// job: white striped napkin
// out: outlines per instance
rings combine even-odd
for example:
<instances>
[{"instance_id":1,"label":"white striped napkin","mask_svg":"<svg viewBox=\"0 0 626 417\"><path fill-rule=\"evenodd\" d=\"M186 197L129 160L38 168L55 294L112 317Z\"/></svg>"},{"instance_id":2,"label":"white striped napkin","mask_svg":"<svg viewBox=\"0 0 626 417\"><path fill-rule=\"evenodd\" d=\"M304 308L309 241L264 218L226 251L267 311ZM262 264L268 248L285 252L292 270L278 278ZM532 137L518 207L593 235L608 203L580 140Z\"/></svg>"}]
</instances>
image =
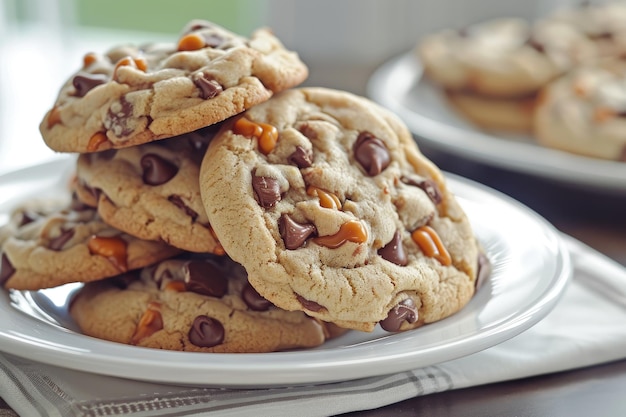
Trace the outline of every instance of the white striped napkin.
<instances>
[{"instance_id":1,"label":"white striped napkin","mask_svg":"<svg viewBox=\"0 0 626 417\"><path fill-rule=\"evenodd\" d=\"M33 362L5 354L0 354L0 395L20 416L135 416L257 416L261 415L284 416L328 416L346 412L376 408L417 396L443 391L577 368L626 358L626 269L572 238L565 237L575 266L574 277L561 301L545 319L527 331L504 343L464 358L392 375L315 386L246 390L176 387L89 374Z\"/></svg>"}]
</instances>

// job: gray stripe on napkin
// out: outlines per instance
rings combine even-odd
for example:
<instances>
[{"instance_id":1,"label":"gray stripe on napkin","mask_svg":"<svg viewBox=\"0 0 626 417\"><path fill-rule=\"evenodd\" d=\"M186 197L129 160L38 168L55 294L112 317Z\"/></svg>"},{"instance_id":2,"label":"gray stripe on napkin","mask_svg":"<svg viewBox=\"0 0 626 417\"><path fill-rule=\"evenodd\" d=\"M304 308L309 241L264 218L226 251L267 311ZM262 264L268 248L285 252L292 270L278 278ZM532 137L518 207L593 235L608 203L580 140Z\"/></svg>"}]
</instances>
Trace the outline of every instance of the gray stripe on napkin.
<instances>
[{"instance_id":1,"label":"gray stripe on napkin","mask_svg":"<svg viewBox=\"0 0 626 417\"><path fill-rule=\"evenodd\" d=\"M354 411L354 402L339 401L343 397L347 399L357 395L371 395L397 391L401 387L410 392L399 398L390 399L389 403L416 396L451 389L453 385L450 376L438 367L434 366L398 374L330 384L284 388L239 390L225 389L195 389L148 399L144 397L126 398L114 401L93 401L76 403L78 416L95 417L135 414L157 415L171 417L186 415L191 411L207 413L238 409L255 409L259 406L270 404L274 406L292 402L313 406L334 402L336 406L334 412ZM324 411L329 411L327 406Z\"/></svg>"}]
</instances>

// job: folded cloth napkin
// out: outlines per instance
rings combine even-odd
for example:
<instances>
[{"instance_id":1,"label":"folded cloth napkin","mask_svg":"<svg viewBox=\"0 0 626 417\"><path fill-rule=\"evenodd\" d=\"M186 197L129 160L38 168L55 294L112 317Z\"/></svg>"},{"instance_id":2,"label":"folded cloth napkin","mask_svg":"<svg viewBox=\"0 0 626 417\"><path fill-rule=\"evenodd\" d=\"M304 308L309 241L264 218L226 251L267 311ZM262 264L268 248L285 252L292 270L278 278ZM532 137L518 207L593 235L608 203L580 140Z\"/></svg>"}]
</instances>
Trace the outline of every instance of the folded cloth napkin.
<instances>
[{"instance_id":1,"label":"folded cloth napkin","mask_svg":"<svg viewBox=\"0 0 626 417\"><path fill-rule=\"evenodd\" d=\"M559 303L547 317L525 332L503 343L472 355L436 365L391 375L313 386L248 390L177 387L134 381L84 373L33 362L6 354L0 355L0 396L21 416L214 416L256 416L261 415L284 416L327 416L346 412L376 408L420 395L572 369L626 358L626 268L569 237L564 237L571 252L575 270L573 279Z\"/></svg>"}]
</instances>

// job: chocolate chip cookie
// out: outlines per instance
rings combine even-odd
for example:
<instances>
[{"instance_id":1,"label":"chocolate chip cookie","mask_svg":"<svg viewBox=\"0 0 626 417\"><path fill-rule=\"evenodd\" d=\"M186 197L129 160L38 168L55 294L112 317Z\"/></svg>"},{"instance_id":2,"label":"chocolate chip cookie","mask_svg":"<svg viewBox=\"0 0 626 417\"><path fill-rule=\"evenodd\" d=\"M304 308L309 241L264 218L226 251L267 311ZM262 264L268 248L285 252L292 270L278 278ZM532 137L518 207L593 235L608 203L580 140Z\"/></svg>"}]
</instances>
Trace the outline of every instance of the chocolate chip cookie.
<instances>
[{"instance_id":1,"label":"chocolate chip cookie","mask_svg":"<svg viewBox=\"0 0 626 417\"><path fill-rule=\"evenodd\" d=\"M84 56L83 66L62 87L54 105L41 122L40 130L47 145L55 151L84 153L131 146L190 132L223 120L267 99L275 93L301 83L308 76L308 69L295 52L289 51L268 29L258 29L247 39L208 21L195 20L186 25L176 43L116 46L103 54L89 53Z\"/></svg>"},{"instance_id":2,"label":"chocolate chip cookie","mask_svg":"<svg viewBox=\"0 0 626 417\"><path fill-rule=\"evenodd\" d=\"M139 273L123 275L105 280L86 284L71 301L70 314L85 334L99 338L122 343L145 347L183 351L206 352L268 352L296 348L312 347L322 344L329 335L325 324L300 312L290 312L281 310L259 295L248 283L244 269L226 257L184 255L145 268Z\"/></svg>"},{"instance_id":3,"label":"chocolate chip cookie","mask_svg":"<svg viewBox=\"0 0 626 417\"><path fill-rule=\"evenodd\" d=\"M173 246L190 251L223 254L223 250L214 236L201 200L198 180L200 163L213 133L211 126L182 136L122 149L83 154L78 157L77 168L77 192L80 199L86 204L97 207L100 216L111 225L141 239L163 241Z\"/></svg>"},{"instance_id":4,"label":"chocolate chip cookie","mask_svg":"<svg viewBox=\"0 0 626 417\"><path fill-rule=\"evenodd\" d=\"M3 226L0 233L1 241L0 285L8 289L33 290L53 287L72 282L87 282L117 275L123 272L143 267L162 259L167 259L181 251L161 242L141 240L117 230L102 221L95 210L73 199L71 203L61 206L44 201L33 203L27 203L13 212L9 223Z\"/></svg>"},{"instance_id":5,"label":"chocolate chip cookie","mask_svg":"<svg viewBox=\"0 0 626 417\"><path fill-rule=\"evenodd\" d=\"M468 119L482 128L499 130L530 131L532 127L532 115L537 93L544 85L579 64L596 58L598 53L594 43L583 33L571 25L555 20L543 20L532 23L520 18L495 18L457 30L448 29L433 33L421 39L415 49L427 77L445 90L448 103Z\"/></svg>"},{"instance_id":6,"label":"chocolate chip cookie","mask_svg":"<svg viewBox=\"0 0 626 417\"><path fill-rule=\"evenodd\" d=\"M396 116L368 100L346 92L321 88L303 88L286 91L226 122L210 144L201 166L200 179L201 194L210 222L226 252L246 268L250 284L265 298L284 310L301 310L314 317L348 328L371 331L378 323L388 331L406 330L447 317L462 308L473 297L479 264L479 249L468 219L450 191L440 170L420 153L408 129Z\"/></svg>"},{"instance_id":7,"label":"chocolate chip cookie","mask_svg":"<svg viewBox=\"0 0 626 417\"><path fill-rule=\"evenodd\" d=\"M580 67L546 86L543 91L534 116L534 129L537 142L544 146L582 155L609 160L626 162L626 137L624 133L626 126L626 60L607 59L596 64Z\"/></svg>"}]
</instances>

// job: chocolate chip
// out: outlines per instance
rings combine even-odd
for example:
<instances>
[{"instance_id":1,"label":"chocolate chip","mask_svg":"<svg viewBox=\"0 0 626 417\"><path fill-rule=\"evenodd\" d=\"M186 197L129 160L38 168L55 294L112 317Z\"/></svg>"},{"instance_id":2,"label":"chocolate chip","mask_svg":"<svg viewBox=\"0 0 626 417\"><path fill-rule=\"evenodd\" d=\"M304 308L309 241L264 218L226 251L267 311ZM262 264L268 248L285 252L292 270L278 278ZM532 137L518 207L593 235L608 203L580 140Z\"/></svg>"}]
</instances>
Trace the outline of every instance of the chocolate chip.
<instances>
[{"instance_id":1,"label":"chocolate chip","mask_svg":"<svg viewBox=\"0 0 626 417\"><path fill-rule=\"evenodd\" d=\"M183 267L184 280L188 291L203 295L221 298L227 293L228 287L228 281L223 272L210 262L196 260L192 260L185 263Z\"/></svg>"},{"instance_id":2,"label":"chocolate chip","mask_svg":"<svg viewBox=\"0 0 626 417\"><path fill-rule=\"evenodd\" d=\"M2 254L0 265L0 285L4 285L8 280L15 272L16 270L10 262L6 254Z\"/></svg>"},{"instance_id":3,"label":"chocolate chip","mask_svg":"<svg viewBox=\"0 0 626 417\"><path fill-rule=\"evenodd\" d=\"M395 332L399 330L403 322L414 323L418 320L418 311L413 300L411 298L407 298L390 310L386 319L380 321L380 324L383 329L390 332Z\"/></svg>"},{"instance_id":4,"label":"chocolate chip","mask_svg":"<svg viewBox=\"0 0 626 417\"><path fill-rule=\"evenodd\" d=\"M309 124L307 123L303 123L298 129L303 135L309 139L314 140L318 138L318 134L316 130Z\"/></svg>"},{"instance_id":5,"label":"chocolate chip","mask_svg":"<svg viewBox=\"0 0 626 417\"><path fill-rule=\"evenodd\" d=\"M213 25L209 22L199 22L189 27L185 32L186 34L205 29L209 29L213 28Z\"/></svg>"},{"instance_id":6,"label":"chocolate chip","mask_svg":"<svg viewBox=\"0 0 626 417\"><path fill-rule=\"evenodd\" d=\"M20 214L21 214L21 218L19 224L18 222L18 227L22 227L37 220L40 216L39 213L24 209Z\"/></svg>"},{"instance_id":7,"label":"chocolate chip","mask_svg":"<svg viewBox=\"0 0 626 417\"><path fill-rule=\"evenodd\" d=\"M147 154L142 157L140 162L143 170L143 181L145 184L155 186L164 184L174 177L178 171L178 167L172 163L155 154Z\"/></svg>"},{"instance_id":8,"label":"chocolate chip","mask_svg":"<svg viewBox=\"0 0 626 417\"><path fill-rule=\"evenodd\" d=\"M294 250L303 246L306 241L312 234L316 234L317 231L314 225L310 224L301 224L296 222L287 214L282 214L279 221L279 231L286 248L290 250Z\"/></svg>"},{"instance_id":9,"label":"chocolate chip","mask_svg":"<svg viewBox=\"0 0 626 417\"><path fill-rule=\"evenodd\" d=\"M411 176L402 176L401 181L406 184L418 187L424 191L433 202L436 205L441 203L442 199L441 193L437 184L434 180L430 179L418 179Z\"/></svg>"},{"instance_id":10,"label":"chocolate chip","mask_svg":"<svg viewBox=\"0 0 626 417\"><path fill-rule=\"evenodd\" d=\"M265 208L272 208L277 202L281 200L281 195L278 181L274 178L252 175L252 185L260 205Z\"/></svg>"},{"instance_id":11,"label":"chocolate chip","mask_svg":"<svg viewBox=\"0 0 626 417\"><path fill-rule=\"evenodd\" d=\"M50 249L54 251L58 251L62 250L63 246L73 237L75 232L74 229L70 229L66 230L62 230L60 235L58 237L51 239L47 246Z\"/></svg>"},{"instance_id":12,"label":"chocolate chip","mask_svg":"<svg viewBox=\"0 0 626 417\"><path fill-rule=\"evenodd\" d=\"M356 159L370 176L375 176L382 172L390 163L390 156L387 148L383 141L368 132L362 132L359 135L354 145L354 154Z\"/></svg>"},{"instance_id":13,"label":"chocolate chip","mask_svg":"<svg viewBox=\"0 0 626 417\"><path fill-rule=\"evenodd\" d=\"M73 78L72 83L75 88L75 96L84 97L90 90L99 85L104 84L108 79L107 75L102 74L98 74L82 73L77 75Z\"/></svg>"},{"instance_id":14,"label":"chocolate chip","mask_svg":"<svg viewBox=\"0 0 626 417\"><path fill-rule=\"evenodd\" d=\"M297 294L296 295L297 299L305 309L310 310L308 311L318 312L325 309L326 308L314 301L309 300Z\"/></svg>"},{"instance_id":15,"label":"chocolate chip","mask_svg":"<svg viewBox=\"0 0 626 417\"><path fill-rule=\"evenodd\" d=\"M399 230L394 233L393 239L389 243L382 248L378 250L378 254L384 259L395 264L402 266L406 266L408 263L408 259L402 243L402 236Z\"/></svg>"},{"instance_id":16,"label":"chocolate chip","mask_svg":"<svg viewBox=\"0 0 626 417\"><path fill-rule=\"evenodd\" d=\"M224 339L225 331L223 325L218 320L204 315L200 315L195 318L189 331L188 336L191 343L200 347L211 347L216 346L222 343Z\"/></svg>"},{"instance_id":17,"label":"chocolate chip","mask_svg":"<svg viewBox=\"0 0 626 417\"><path fill-rule=\"evenodd\" d=\"M225 39L221 36L219 34L213 33L203 33L202 36L205 42L205 45L212 48L216 48L220 46L225 43Z\"/></svg>"},{"instance_id":18,"label":"chocolate chip","mask_svg":"<svg viewBox=\"0 0 626 417\"><path fill-rule=\"evenodd\" d=\"M180 196L176 195L172 195L168 197L168 201L169 201L182 210L195 222L199 214L185 204Z\"/></svg>"},{"instance_id":19,"label":"chocolate chip","mask_svg":"<svg viewBox=\"0 0 626 417\"><path fill-rule=\"evenodd\" d=\"M213 98L217 96L223 92L223 87L217 81L213 79L207 74L201 72L194 75L193 80L194 84L200 89L202 99L209 99Z\"/></svg>"},{"instance_id":20,"label":"chocolate chip","mask_svg":"<svg viewBox=\"0 0 626 417\"><path fill-rule=\"evenodd\" d=\"M489 260L485 254L481 252L478 256L477 263L478 263L477 268L477 275L475 283L476 289L480 288L484 283L489 276L491 272L491 264Z\"/></svg>"},{"instance_id":21,"label":"chocolate chip","mask_svg":"<svg viewBox=\"0 0 626 417\"><path fill-rule=\"evenodd\" d=\"M593 40L612 40L615 36L613 32L607 31L603 31L605 32L599 32L594 34L590 34L590 38Z\"/></svg>"},{"instance_id":22,"label":"chocolate chip","mask_svg":"<svg viewBox=\"0 0 626 417\"><path fill-rule=\"evenodd\" d=\"M306 149L301 146L296 146L294 151L288 158L288 162L300 168L306 168L311 166L313 157L311 149Z\"/></svg>"},{"instance_id":23,"label":"chocolate chip","mask_svg":"<svg viewBox=\"0 0 626 417\"><path fill-rule=\"evenodd\" d=\"M123 98L111 104L104 121L104 125L108 130L112 130L115 135L119 137L123 137L130 134L134 131L134 127L130 122L129 124L130 117L133 113L133 108L132 104Z\"/></svg>"},{"instance_id":24,"label":"chocolate chip","mask_svg":"<svg viewBox=\"0 0 626 417\"><path fill-rule=\"evenodd\" d=\"M269 309L273 304L269 301L260 295L248 282L242 290L242 297L247 306L252 310L257 311L265 311Z\"/></svg>"},{"instance_id":25,"label":"chocolate chip","mask_svg":"<svg viewBox=\"0 0 626 417\"><path fill-rule=\"evenodd\" d=\"M536 39L532 37L530 37L526 42L527 46L528 45L537 51L541 53L545 53L545 45Z\"/></svg>"}]
</instances>

